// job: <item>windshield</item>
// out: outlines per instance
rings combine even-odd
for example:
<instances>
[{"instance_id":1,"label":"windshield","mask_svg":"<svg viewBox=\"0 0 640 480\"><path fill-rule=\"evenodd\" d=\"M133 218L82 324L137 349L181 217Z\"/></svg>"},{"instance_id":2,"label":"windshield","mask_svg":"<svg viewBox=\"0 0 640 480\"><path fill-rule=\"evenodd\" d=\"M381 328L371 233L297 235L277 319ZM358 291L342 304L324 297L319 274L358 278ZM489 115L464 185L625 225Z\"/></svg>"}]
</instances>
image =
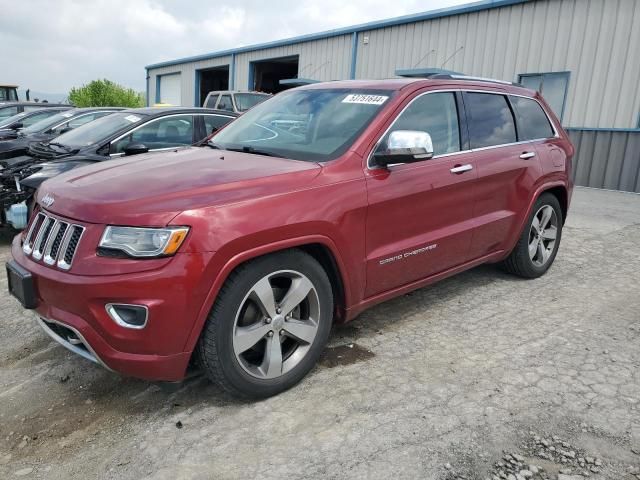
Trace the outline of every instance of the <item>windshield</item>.
<instances>
[{"instance_id":1,"label":"windshield","mask_svg":"<svg viewBox=\"0 0 640 480\"><path fill-rule=\"evenodd\" d=\"M19 113L12 116L5 118L0 119L0 128L3 128L13 123L26 115L26 113Z\"/></svg>"},{"instance_id":2,"label":"windshield","mask_svg":"<svg viewBox=\"0 0 640 480\"><path fill-rule=\"evenodd\" d=\"M312 89L292 90L281 93L258 105L229 124L211 139L214 145L223 149L253 152L294 159L310 161L328 161L336 158L346 151L394 93L388 90L367 90L337 89Z\"/></svg>"},{"instance_id":3,"label":"windshield","mask_svg":"<svg viewBox=\"0 0 640 480\"><path fill-rule=\"evenodd\" d=\"M235 93L235 99L236 107L239 112L243 112L248 110L258 104L268 99L271 95L266 94L252 93Z\"/></svg>"},{"instance_id":4,"label":"windshield","mask_svg":"<svg viewBox=\"0 0 640 480\"><path fill-rule=\"evenodd\" d=\"M63 134L57 137L53 142L70 147L82 147L92 145L101 141L109 137L120 130L138 123L144 119L148 115L138 113L123 112L112 114L101 118L83 125L69 132Z\"/></svg>"},{"instance_id":5,"label":"windshield","mask_svg":"<svg viewBox=\"0 0 640 480\"><path fill-rule=\"evenodd\" d=\"M59 123L63 122L74 116L75 113L72 111L64 111L51 116L22 129L22 133L26 134L37 133L43 132L56 125Z\"/></svg>"}]
</instances>

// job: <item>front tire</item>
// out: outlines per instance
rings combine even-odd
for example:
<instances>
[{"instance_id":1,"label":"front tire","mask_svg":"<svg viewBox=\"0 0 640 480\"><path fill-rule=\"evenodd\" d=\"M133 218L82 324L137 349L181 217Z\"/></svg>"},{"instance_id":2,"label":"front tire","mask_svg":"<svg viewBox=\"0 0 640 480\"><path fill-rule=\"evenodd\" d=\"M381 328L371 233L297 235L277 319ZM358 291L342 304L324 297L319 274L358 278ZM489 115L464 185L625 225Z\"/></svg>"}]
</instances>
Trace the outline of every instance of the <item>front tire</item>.
<instances>
[{"instance_id":1,"label":"front tire","mask_svg":"<svg viewBox=\"0 0 640 480\"><path fill-rule=\"evenodd\" d=\"M329 336L333 314L333 297L329 279L323 268L313 257L299 250L287 250L253 260L237 268L229 277L221 289L203 330L197 350L198 359L207 376L233 395L248 398L263 398L278 394L299 382L316 364Z\"/></svg>"},{"instance_id":2,"label":"front tire","mask_svg":"<svg viewBox=\"0 0 640 480\"><path fill-rule=\"evenodd\" d=\"M532 212L515 247L507 259L503 261L502 266L509 273L525 278L536 278L542 276L552 265L558 250L561 238L563 222L562 211L557 197L549 193L543 193L537 200L533 207Z\"/></svg>"}]
</instances>

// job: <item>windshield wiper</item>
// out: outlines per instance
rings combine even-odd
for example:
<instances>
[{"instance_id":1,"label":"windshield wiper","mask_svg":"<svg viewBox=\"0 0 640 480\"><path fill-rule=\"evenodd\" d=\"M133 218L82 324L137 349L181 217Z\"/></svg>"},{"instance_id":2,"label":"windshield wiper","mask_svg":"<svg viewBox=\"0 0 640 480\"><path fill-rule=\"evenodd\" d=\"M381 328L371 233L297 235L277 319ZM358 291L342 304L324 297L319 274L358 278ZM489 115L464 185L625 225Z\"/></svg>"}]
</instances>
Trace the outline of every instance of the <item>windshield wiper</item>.
<instances>
[{"instance_id":1,"label":"windshield wiper","mask_svg":"<svg viewBox=\"0 0 640 480\"><path fill-rule=\"evenodd\" d=\"M238 148L234 147L235 148L226 148L226 150L253 154L267 156L277 157L282 158L287 158L280 155L277 155L271 152L254 148L250 146L243 146Z\"/></svg>"}]
</instances>

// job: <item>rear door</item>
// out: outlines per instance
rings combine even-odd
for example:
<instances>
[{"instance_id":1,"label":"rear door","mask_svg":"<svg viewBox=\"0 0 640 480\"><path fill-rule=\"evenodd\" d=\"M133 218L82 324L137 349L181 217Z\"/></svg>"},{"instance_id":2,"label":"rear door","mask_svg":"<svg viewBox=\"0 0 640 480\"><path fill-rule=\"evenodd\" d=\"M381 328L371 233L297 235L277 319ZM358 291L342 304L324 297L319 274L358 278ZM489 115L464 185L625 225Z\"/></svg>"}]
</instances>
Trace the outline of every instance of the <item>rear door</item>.
<instances>
[{"instance_id":1,"label":"rear door","mask_svg":"<svg viewBox=\"0 0 640 480\"><path fill-rule=\"evenodd\" d=\"M466 146L466 135L459 121L459 112L462 108L460 94L449 92L426 92L419 95L408 104L381 139L378 148L383 148L390 132L397 130L414 130L425 131L431 135L434 148L434 158L416 163L392 165L387 168L367 169L366 176L369 203L366 228L367 274L366 296L371 296L427 277L465 262L468 258L473 222L473 189L476 176L475 163Z\"/></svg>"},{"instance_id":2,"label":"rear door","mask_svg":"<svg viewBox=\"0 0 640 480\"><path fill-rule=\"evenodd\" d=\"M513 108L507 96L499 92L474 92L464 92L464 101L468 124L470 145L476 162L478 179L476 191L476 199L473 215L477 226L474 230L470 257L477 258L507 248L508 241L519 227L519 221L525 213L535 181L540 177L540 166L535 145L527 141L519 141Z\"/></svg>"}]
</instances>

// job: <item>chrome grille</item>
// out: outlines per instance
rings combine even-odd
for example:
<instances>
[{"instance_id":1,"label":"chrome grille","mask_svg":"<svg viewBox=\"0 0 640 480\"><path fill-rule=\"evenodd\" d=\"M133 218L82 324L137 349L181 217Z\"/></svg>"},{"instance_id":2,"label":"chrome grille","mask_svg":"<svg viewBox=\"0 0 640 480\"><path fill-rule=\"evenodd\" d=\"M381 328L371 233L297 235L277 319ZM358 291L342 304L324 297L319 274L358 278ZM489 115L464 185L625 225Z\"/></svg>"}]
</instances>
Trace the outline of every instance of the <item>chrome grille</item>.
<instances>
[{"instance_id":1,"label":"chrome grille","mask_svg":"<svg viewBox=\"0 0 640 480\"><path fill-rule=\"evenodd\" d=\"M33 220L23 240L22 248L25 254L31 255L34 260L38 261L42 259L47 265L55 265L59 268L66 270L70 268L84 230L84 227L51 216L43 212L39 212Z\"/></svg>"}]
</instances>

